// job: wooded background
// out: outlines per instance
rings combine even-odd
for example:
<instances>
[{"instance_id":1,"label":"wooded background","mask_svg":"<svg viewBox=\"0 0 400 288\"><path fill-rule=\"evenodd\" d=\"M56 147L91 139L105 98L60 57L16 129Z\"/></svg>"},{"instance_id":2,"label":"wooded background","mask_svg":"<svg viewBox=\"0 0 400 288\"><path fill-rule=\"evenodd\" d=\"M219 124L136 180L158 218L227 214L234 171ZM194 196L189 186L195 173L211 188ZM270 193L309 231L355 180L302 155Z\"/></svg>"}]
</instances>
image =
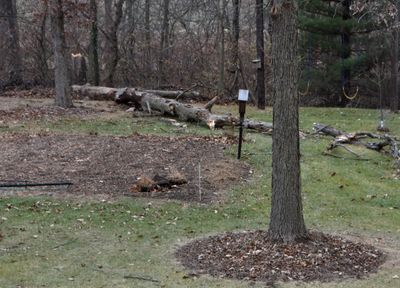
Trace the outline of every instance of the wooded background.
<instances>
[{"instance_id":1,"label":"wooded background","mask_svg":"<svg viewBox=\"0 0 400 288\"><path fill-rule=\"evenodd\" d=\"M254 0L62 0L66 45L70 54L82 54L87 60L87 75L76 78L94 85L101 85L113 87L172 88L186 89L194 86L207 96L223 95L226 100L235 99L238 88L248 88L259 100L258 107L272 103L270 43L270 1ZM300 65L302 71L300 80L301 104L316 106L340 106L377 107L382 94L384 105L394 110L398 110L398 25L397 0L334 0L298 0L300 11L299 19ZM0 7L0 89L13 84L52 86L54 81L54 58L52 44L49 0L1 0Z\"/></svg>"}]
</instances>

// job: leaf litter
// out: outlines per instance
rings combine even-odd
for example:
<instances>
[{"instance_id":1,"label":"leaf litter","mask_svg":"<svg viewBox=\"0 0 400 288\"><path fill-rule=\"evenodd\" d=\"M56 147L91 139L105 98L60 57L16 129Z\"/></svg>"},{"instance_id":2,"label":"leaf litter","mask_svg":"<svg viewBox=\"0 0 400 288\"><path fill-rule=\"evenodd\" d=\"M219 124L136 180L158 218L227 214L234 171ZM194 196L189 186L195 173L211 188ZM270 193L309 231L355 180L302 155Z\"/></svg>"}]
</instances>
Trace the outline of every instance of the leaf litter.
<instances>
[{"instance_id":1,"label":"leaf litter","mask_svg":"<svg viewBox=\"0 0 400 288\"><path fill-rule=\"evenodd\" d=\"M340 279L351 278L363 278L371 273L376 272L385 259L384 253L370 245L352 242L341 237L327 235L317 232L311 232L309 240L292 244L270 242L266 231L252 231L250 232L234 233L232 232L193 241L179 248L176 253L177 257L184 266L198 274L209 274L213 276L256 281L264 281L271 283L278 281L320 281L325 282Z\"/></svg>"}]
</instances>

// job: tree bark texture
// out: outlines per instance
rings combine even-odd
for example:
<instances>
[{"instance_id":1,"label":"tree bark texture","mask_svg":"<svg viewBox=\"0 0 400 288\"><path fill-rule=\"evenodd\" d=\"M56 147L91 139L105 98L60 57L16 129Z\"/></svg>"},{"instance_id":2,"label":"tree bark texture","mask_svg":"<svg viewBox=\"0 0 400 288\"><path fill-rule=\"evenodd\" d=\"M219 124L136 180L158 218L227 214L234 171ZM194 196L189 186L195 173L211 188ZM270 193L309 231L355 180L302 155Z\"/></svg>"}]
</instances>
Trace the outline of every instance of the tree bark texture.
<instances>
[{"instance_id":1,"label":"tree bark texture","mask_svg":"<svg viewBox=\"0 0 400 288\"><path fill-rule=\"evenodd\" d=\"M174 90L176 91L168 90L149 90L138 88L115 88L96 86L82 85L84 86L76 85L72 85L73 91L92 100L107 100L114 101L116 93L120 91L127 90L142 92L153 94L164 98L171 99L181 98L182 99L187 99L204 100L200 93L195 91L188 91ZM127 103L131 100L127 97L126 100L122 100L121 103Z\"/></svg>"},{"instance_id":2,"label":"tree bark texture","mask_svg":"<svg viewBox=\"0 0 400 288\"><path fill-rule=\"evenodd\" d=\"M55 102L57 106L68 108L73 106L71 95L71 79L70 56L66 47L65 38L64 25L63 2L62 0L49 0L50 8L51 26L52 34L54 51L55 73L55 83L56 97Z\"/></svg>"},{"instance_id":3,"label":"tree bark texture","mask_svg":"<svg viewBox=\"0 0 400 288\"><path fill-rule=\"evenodd\" d=\"M163 0L163 15L161 33L160 45L159 66L159 70L158 74L159 78L159 85L160 87L166 84L167 80L166 77L165 64L168 60L169 56L169 48L170 42L169 38L170 10L169 12L170 6L170 0Z\"/></svg>"},{"instance_id":4,"label":"tree bark texture","mask_svg":"<svg viewBox=\"0 0 400 288\"><path fill-rule=\"evenodd\" d=\"M232 0L233 10L232 29L233 39L232 43L231 62L232 67L230 71L233 75L233 80L231 90L234 95L238 94L239 86L239 77L241 72L241 68L239 56L239 49L240 27L240 0Z\"/></svg>"},{"instance_id":5,"label":"tree bark texture","mask_svg":"<svg viewBox=\"0 0 400 288\"><path fill-rule=\"evenodd\" d=\"M147 73L148 77L150 77L152 68L151 63L152 63L151 56L152 56L151 51L151 35L150 18L151 0L145 0L145 50L145 60Z\"/></svg>"},{"instance_id":6,"label":"tree bark texture","mask_svg":"<svg viewBox=\"0 0 400 288\"><path fill-rule=\"evenodd\" d=\"M272 61L273 91L273 126L272 203L271 216L269 228L269 237L274 241L291 242L301 240L307 237L307 233L303 217L303 213L301 193L300 160L298 106L299 102L298 95L298 80L299 70L297 48L298 43L297 26L297 4L295 0L280 0L273 3L271 14L272 26L272 47L271 51Z\"/></svg>"},{"instance_id":7,"label":"tree bark texture","mask_svg":"<svg viewBox=\"0 0 400 288\"><path fill-rule=\"evenodd\" d=\"M399 58L399 29L398 25L400 25L400 1L396 0L396 5L397 9L396 14L394 26L395 26L392 31L391 59L391 95L390 108L391 112L397 113L399 108L399 89L398 85L399 83L398 74L399 64L398 66Z\"/></svg>"},{"instance_id":8,"label":"tree bark texture","mask_svg":"<svg viewBox=\"0 0 400 288\"><path fill-rule=\"evenodd\" d=\"M257 107L260 109L265 109L265 66L264 43L264 0L256 0L256 40L257 60L260 61L257 65L257 74L256 89Z\"/></svg>"},{"instance_id":9,"label":"tree bark texture","mask_svg":"<svg viewBox=\"0 0 400 288\"><path fill-rule=\"evenodd\" d=\"M47 46L47 31L46 26L48 18L48 7L47 3L42 4L43 8L42 17L40 24L40 32L37 38L39 48L36 52L37 69L37 73L34 78L37 82L45 85L49 85L49 79L51 78L49 74L49 68L47 62L49 52Z\"/></svg>"},{"instance_id":10,"label":"tree bark texture","mask_svg":"<svg viewBox=\"0 0 400 288\"><path fill-rule=\"evenodd\" d=\"M223 95L225 88L225 25L224 23L226 14L226 0L218 0L218 64L219 70L218 75L219 73L218 82L218 94L219 96Z\"/></svg>"},{"instance_id":11,"label":"tree bark texture","mask_svg":"<svg viewBox=\"0 0 400 288\"><path fill-rule=\"evenodd\" d=\"M99 55L98 50L98 26L97 5L96 0L90 0L89 6L89 10L90 15L89 15L91 23L90 24L90 42L88 52L89 50L88 57L88 62L89 66L88 71L88 78L89 82L93 85L98 86L100 82L99 59L98 60Z\"/></svg>"},{"instance_id":12,"label":"tree bark texture","mask_svg":"<svg viewBox=\"0 0 400 288\"><path fill-rule=\"evenodd\" d=\"M3 78L8 85L19 85L22 81L22 64L20 50L18 26L16 5L15 0L0 0L0 51L1 55L0 60L0 78Z\"/></svg>"},{"instance_id":13,"label":"tree bark texture","mask_svg":"<svg viewBox=\"0 0 400 288\"><path fill-rule=\"evenodd\" d=\"M104 0L105 14L106 34L105 49L105 69L104 74L105 72L104 82L106 86L114 87L114 76L119 60L118 33L118 28L122 20L123 14L123 7L125 0L118 0L115 3L115 15L114 15L112 7L113 0Z\"/></svg>"}]
</instances>

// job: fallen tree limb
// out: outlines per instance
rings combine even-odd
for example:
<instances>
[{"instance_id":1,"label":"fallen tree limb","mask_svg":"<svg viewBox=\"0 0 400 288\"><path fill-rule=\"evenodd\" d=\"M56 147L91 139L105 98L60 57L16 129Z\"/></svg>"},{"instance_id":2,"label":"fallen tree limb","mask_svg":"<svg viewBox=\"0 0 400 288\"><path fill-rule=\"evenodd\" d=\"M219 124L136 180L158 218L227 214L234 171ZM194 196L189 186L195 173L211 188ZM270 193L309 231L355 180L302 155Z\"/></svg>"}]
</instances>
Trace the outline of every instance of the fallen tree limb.
<instances>
[{"instance_id":1,"label":"fallen tree limb","mask_svg":"<svg viewBox=\"0 0 400 288\"><path fill-rule=\"evenodd\" d=\"M240 122L239 118L228 114L224 115L213 114L210 112L213 104L214 104L213 100L206 104L206 108L193 106L188 104L184 104L174 100L162 98L152 94L140 92L136 92L130 95L131 102L139 109L146 110L148 106L153 110L161 112L162 114L178 118L182 121L191 122L195 122L208 127L211 129L220 128L227 126L239 126ZM243 124L245 128L267 133L272 133L272 123L250 120L245 120ZM126 97L126 95L121 95L121 97Z\"/></svg>"},{"instance_id":2,"label":"fallen tree limb","mask_svg":"<svg viewBox=\"0 0 400 288\"><path fill-rule=\"evenodd\" d=\"M396 165L400 170L400 161L399 140L392 136L388 134L377 134L368 132L364 132L348 133L338 130L330 126L317 123L315 123L313 127L315 134L322 134L334 137L333 141L330 144L326 150L331 151L337 147L341 147L360 158L360 156L344 145L347 144L351 144L362 145L368 149L380 152L383 152L385 147L389 146L390 149L389 153L394 160ZM361 141L366 139L377 140L373 142Z\"/></svg>"},{"instance_id":3,"label":"fallen tree limb","mask_svg":"<svg viewBox=\"0 0 400 288\"><path fill-rule=\"evenodd\" d=\"M138 92L142 92L154 94L161 97L170 99L181 98L203 100L200 93L195 91L186 90L182 91L154 90L149 90L137 88L114 88L98 86L82 85L73 85L72 87L73 91L79 95L86 97L92 100L103 100L114 101L119 95L124 94L127 96L133 93ZM130 98L128 97L119 97L119 103L128 103Z\"/></svg>"},{"instance_id":4,"label":"fallen tree limb","mask_svg":"<svg viewBox=\"0 0 400 288\"><path fill-rule=\"evenodd\" d=\"M82 86L74 85L73 90L84 95L93 95L88 97L94 99L94 94L98 98L112 98L118 103L129 103L134 106L137 110L146 111L150 113L156 112L165 115L178 118L182 121L195 122L208 127L211 129L220 128L227 126L239 126L240 123L239 118L228 114L220 115L211 113L211 109L217 100L217 98L212 99L203 107L197 107L187 104L182 103L172 99L168 99L154 94L152 90L146 91L139 91L132 88L114 88L90 86ZM272 123L250 120L245 120L243 126L248 129L271 134L273 128Z\"/></svg>"}]
</instances>

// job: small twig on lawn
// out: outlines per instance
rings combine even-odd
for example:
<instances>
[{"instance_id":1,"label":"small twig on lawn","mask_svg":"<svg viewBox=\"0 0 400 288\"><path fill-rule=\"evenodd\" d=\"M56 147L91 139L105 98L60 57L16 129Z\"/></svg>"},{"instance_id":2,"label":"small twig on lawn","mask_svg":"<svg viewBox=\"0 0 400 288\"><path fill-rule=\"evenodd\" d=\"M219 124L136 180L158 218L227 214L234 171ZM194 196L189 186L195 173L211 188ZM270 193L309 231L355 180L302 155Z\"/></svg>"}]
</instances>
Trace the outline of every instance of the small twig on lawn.
<instances>
[{"instance_id":1,"label":"small twig on lawn","mask_svg":"<svg viewBox=\"0 0 400 288\"><path fill-rule=\"evenodd\" d=\"M126 279L135 279L140 280L147 281L155 283L160 283L160 281L158 280L156 280L152 278L139 276L129 275L124 275L123 278Z\"/></svg>"},{"instance_id":2,"label":"small twig on lawn","mask_svg":"<svg viewBox=\"0 0 400 288\"><path fill-rule=\"evenodd\" d=\"M108 271L96 268L95 268L92 270L103 273L107 275L108 274L118 275L123 277L125 279L134 279L151 282L156 283L160 283L160 281L152 278L151 277L147 277L135 275L129 274L131 275L121 275L120 273L112 271Z\"/></svg>"},{"instance_id":3,"label":"small twig on lawn","mask_svg":"<svg viewBox=\"0 0 400 288\"><path fill-rule=\"evenodd\" d=\"M370 159L364 158L353 158L343 157L336 155L326 152L321 153L324 155L329 156L340 159L345 160L351 160L366 161L370 161Z\"/></svg>"},{"instance_id":4,"label":"small twig on lawn","mask_svg":"<svg viewBox=\"0 0 400 288\"><path fill-rule=\"evenodd\" d=\"M79 239L77 238L70 240L66 242L53 247L52 249L56 249L62 247L73 243L77 241Z\"/></svg>"}]
</instances>

